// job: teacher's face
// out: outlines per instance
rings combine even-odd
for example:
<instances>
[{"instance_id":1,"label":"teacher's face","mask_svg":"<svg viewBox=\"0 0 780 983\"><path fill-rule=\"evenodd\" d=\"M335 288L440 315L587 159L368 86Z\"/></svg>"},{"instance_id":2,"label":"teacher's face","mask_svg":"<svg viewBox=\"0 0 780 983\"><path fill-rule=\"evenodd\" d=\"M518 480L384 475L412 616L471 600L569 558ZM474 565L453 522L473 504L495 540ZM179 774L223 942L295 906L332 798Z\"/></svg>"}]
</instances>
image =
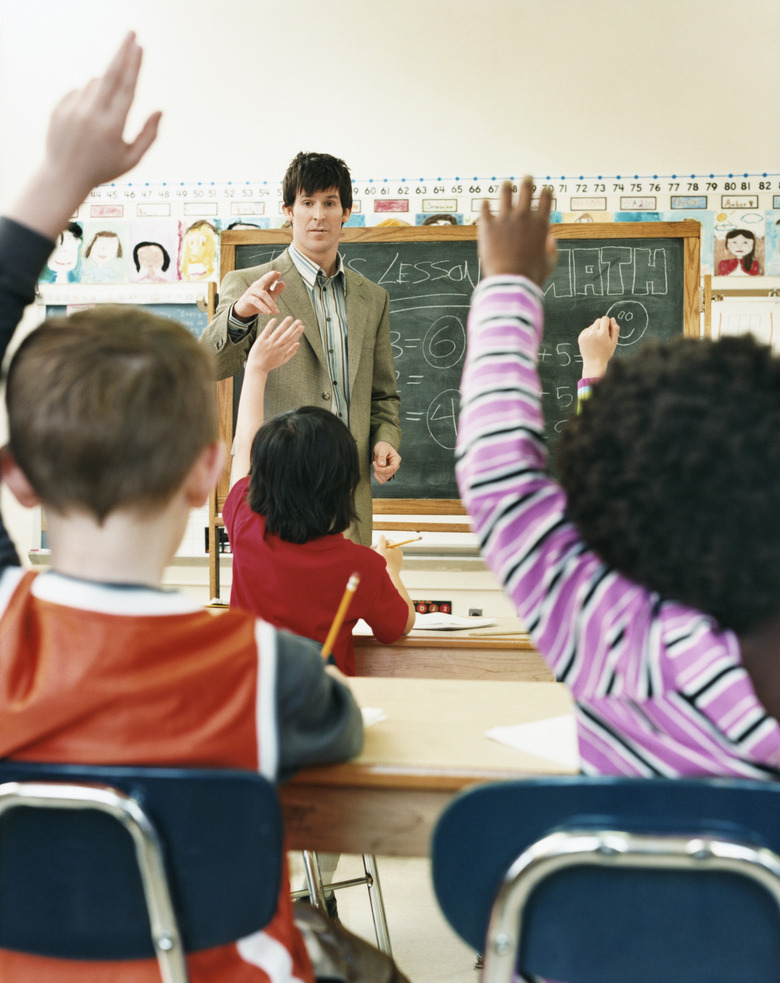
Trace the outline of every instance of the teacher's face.
<instances>
[{"instance_id":1,"label":"teacher's face","mask_svg":"<svg viewBox=\"0 0 780 983\"><path fill-rule=\"evenodd\" d=\"M332 257L337 250L343 223L349 219L350 211L342 207L338 189L333 188L309 194L299 191L292 206L284 208L284 212L292 224L294 245L306 256L316 262Z\"/></svg>"}]
</instances>

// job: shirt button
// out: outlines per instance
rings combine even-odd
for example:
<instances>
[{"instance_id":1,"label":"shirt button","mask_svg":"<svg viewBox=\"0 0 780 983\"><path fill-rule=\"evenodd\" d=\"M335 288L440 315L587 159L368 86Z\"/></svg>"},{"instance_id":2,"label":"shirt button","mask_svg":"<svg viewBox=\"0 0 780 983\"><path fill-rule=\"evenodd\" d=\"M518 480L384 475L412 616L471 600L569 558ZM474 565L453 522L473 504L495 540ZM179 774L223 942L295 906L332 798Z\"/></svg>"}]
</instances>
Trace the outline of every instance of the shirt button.
<instances>
[{"instance_id":1,"label":"shirt button","mask_svg":"<svg viewBox=\"0 0 780 983\"><path fill-rule=\"evenodd\" d=\"M330 400L331 398L331 393L326 391L323 391L321 395L323 400Z\"/></svg>"}]
</instances>

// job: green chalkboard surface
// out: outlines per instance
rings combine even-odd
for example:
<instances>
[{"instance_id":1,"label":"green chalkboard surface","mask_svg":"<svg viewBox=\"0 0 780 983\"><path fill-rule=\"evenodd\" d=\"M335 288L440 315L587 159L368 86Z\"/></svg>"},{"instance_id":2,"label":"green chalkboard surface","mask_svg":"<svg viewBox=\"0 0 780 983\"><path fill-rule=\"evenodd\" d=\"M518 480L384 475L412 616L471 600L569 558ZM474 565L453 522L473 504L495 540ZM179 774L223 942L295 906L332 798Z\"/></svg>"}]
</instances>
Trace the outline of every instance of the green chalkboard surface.
<instances>
[{"instance_id":1,"label":"green chalkboard surface","mask_svg":"<svg viewBox=\"0 0 780 983\"><path fill-rule=\"evenodd\" d=\"M341 248L346 264L387 289L390 296L391 332L401 404L403 466L392 483L374 486L374 497L403 500L458 500L454 472L454 453L459 405L459 387L466 347L466 322L471 294L480 277L475 227L346 228ZM652 338L666 338L685 333L698 335L699 225L695 222L554 225L560 256L556 271L545 285L545 338L539 355L548 441L554 446L555 436L576 405L576 384L581 368L576 338L580 330L604 313L617 317L621 325L620 355ZM265 263L285 249L289 238L279 230L222 233L223 271Z\"/></svg>"}]
</instances>

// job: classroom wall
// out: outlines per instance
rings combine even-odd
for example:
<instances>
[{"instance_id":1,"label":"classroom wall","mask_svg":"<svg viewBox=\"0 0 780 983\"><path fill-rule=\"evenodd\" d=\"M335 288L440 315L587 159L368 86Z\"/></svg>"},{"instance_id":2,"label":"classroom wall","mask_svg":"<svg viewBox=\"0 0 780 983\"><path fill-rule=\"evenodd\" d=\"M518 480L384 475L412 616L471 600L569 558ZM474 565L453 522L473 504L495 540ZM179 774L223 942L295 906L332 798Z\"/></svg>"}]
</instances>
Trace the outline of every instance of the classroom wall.
<instances>
[{"instance_id":1,"label":"classroom wall","mask_svg":"<svg viewBox=\"0 0 780 983\"><path fill-rule=\"evenodd\" d=\"M356 182L520 175L729 174L780 175L780 8L776 0L738 4L725 0L590 0L399 0L383 4L354 0L220 0L136 0L131 4L108 0L0 0L0 208L6 203L42 150L47 115L62 92L101 70L126 29L134 27L147 52L130 130L154 107L165 111L159 140L128 180L137 182L278 182L290 158L300 149L324 149L347 159ZM11 507L4 492L2 506L23 553L36 541L35 519Z\"/></svg>"},{"instance_id":2,"label":"classroom wall","mask_svg":"<svg viewBox=\"0 0 780 983\"><path fill-rule=\"evenodd\" d=\"M158 106L166 112L160 138L134 176L137 181L278 179L297 149L325 148L347 159L357 180L445 175L674 173L777 170L780 163L780 4L773 0L736 4L728 0L505 0L396 0L383 4L352 0L220 0L135 0L130 4L109 0L0 0L0 118L3 124L2 195L18 182L41 145L46 115L61 91L99 70L127 27L135 28L147 51L135 119Z\"/></svg>"}]
</instances>

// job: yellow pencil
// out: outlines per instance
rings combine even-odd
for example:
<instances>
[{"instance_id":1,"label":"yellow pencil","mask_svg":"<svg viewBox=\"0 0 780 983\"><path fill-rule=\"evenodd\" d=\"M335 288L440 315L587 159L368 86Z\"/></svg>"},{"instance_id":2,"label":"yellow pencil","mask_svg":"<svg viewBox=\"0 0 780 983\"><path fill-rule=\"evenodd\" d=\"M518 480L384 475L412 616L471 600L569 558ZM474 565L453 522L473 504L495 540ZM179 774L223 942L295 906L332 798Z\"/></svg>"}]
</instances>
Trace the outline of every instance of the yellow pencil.
<instances>
[{"instance_id":1,"label":"yellow pencil","mask_svg":"<svg viewBox=\"0 0 780 983\"><path fill-rule=\"evenodd\" d=\"M360 581L359 573L355 572L350 576L343 596L326 639L320 653L325 660L330 654L333 643L340 629L353 595Z\"/></svg>"},{"instance_id":2,"label":"yellow pencil","mask_svg":"<svg viewBox=\"0 0 780 983\"><path fill-rule=\"evenodd\" d=\"M387 544L387 548L397 548L422 539L422 535L419 535L403 541L391 543Z\"/></svg>"}]
</instances>

